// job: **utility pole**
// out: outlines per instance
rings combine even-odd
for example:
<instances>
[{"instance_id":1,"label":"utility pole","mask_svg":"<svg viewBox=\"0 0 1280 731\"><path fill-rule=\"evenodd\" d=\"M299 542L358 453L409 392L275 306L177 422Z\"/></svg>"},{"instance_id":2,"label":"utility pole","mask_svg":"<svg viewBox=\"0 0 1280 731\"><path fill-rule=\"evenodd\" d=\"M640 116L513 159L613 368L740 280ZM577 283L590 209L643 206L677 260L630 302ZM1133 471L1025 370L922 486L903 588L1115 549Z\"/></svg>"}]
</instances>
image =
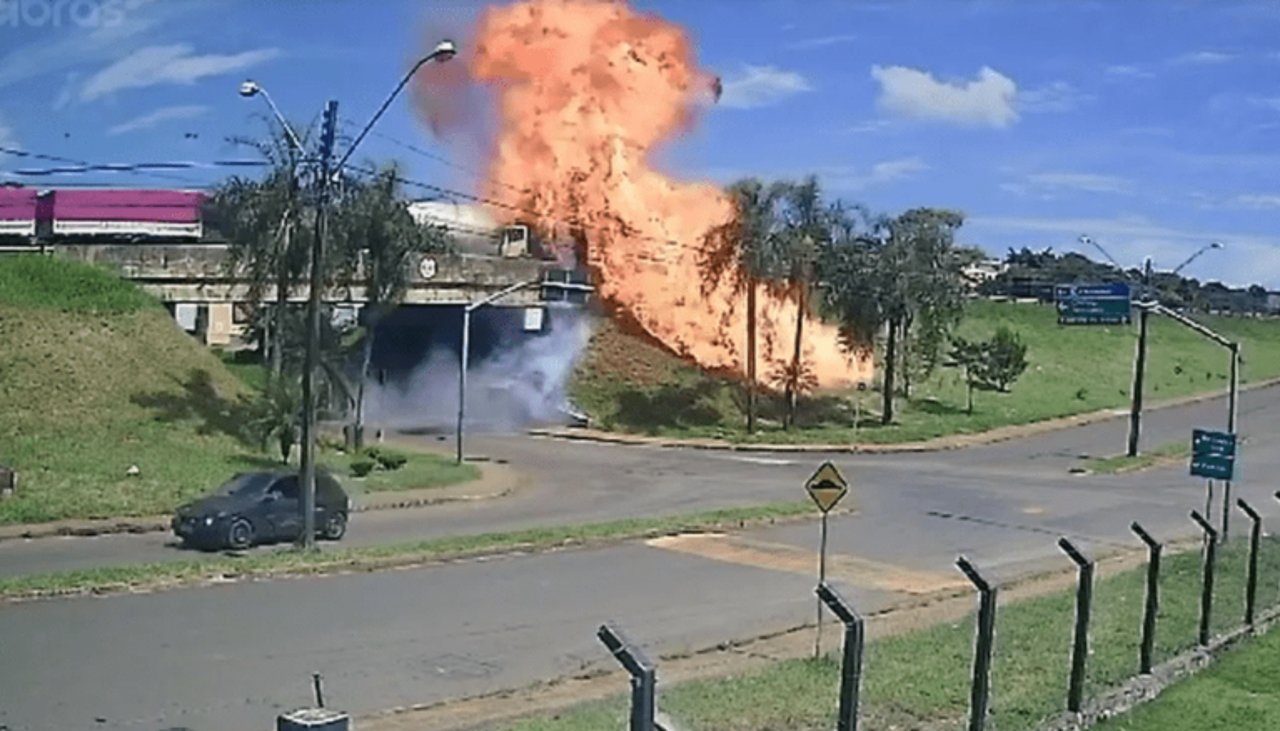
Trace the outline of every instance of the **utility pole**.
<instances>
[{"instance_id":1,"label":"utility pole","mask_svg":"<svg viewBox=\"0 0 1280 731\"><path fill-rule=\"evenodd\" d=\"M1138 452L1143 393L1143 383L1146 357L1149 310L1147 301L1152 269L1152 260L1148 257L1145 262L1141 294L1139 325L1139 334L1133 379L1132 400L1129 429L1127 456L1136 457Z\"/></svg>"},{"instance_id":2,"label":"utility pole","mask_svg":"<svg viewBox=\"0 0 1280 731\"><path fill-rule=\"evenodd\" d=\"M312 549L315 544L315 496L317 428L317 401L315 372L319 364L320 314L320 301L323 282L323 239L328 198L329 165L334 143L337 117L337 101L331 100L326 105L323 115L319 171L320 173L312 254L309 291L307 341L303 376L304 422L304 436L302 456L302 493L303 529L298 542L303 548Z\"/></svg>"}]
</instances>

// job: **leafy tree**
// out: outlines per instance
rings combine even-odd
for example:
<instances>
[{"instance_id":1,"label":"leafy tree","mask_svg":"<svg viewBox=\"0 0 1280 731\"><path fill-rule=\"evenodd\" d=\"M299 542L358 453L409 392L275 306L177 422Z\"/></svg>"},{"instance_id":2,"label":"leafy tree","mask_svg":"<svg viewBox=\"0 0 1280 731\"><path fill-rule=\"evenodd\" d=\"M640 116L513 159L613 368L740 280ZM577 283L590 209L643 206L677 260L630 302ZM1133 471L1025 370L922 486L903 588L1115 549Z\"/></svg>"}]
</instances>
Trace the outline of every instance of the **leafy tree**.
<instances>
[{"instance_id":1,"label":"leafy tree","mask_svg":"<svg viewBox=\"0 0 1280 731\"><path fill-rule=\"evenodd\" d=\"M1026 358L1027 347L1016 333L1005 326L1000 326L992 339L985 341L969 341L957 336L951 337L950 365L963 369L967 387L968 397L967 410L971 415L973 411L973 391L978 390L1006 392L1028 366Z\"/></svg>"},{"instance_id":2,"label":"leafy tree","mask_svg":"<svg viewBox=\"0 0 1280 731\"><path fill-rule=\"evenodd\" d=\"M297 147L285 130L268 119L270 134L266 141L236 139L231 141L253 147L267 160L269 166L264 176L258 181L234 176L216 187L209 199L207 216L231 243L227 267L231 273L247 273L250 284L249 299L256 309L260 308L268 290L275 288L274 319L264 321L261 344L267 352L273 373L281 373L284 359L282 343L285 313L289 296L306 274L310 239L306 213L307 204L305 186L299 178L303 173L306 151ZM300 142L308 144L305 134Z\"/></svg>"},{"instance_id":3,"label":"leafy tree","mask_svg":"<svg viewBox=\"0 0 1280 731\"><path fill-rule=\"evenodd\" d=\"M787 293L797 302L797 317L793 355L789 364L776 370L773 378L783 385L788 408L787 426L795 426L798 395L817 386L816 376L803 360L803 321L810 311L810 291L816 275L816 263L820 252L830 240L832 230L829 210L822 204L820 187L814 175L801 182L783 184L781 188L783 229L773 240L774 279L785 283Z\"/></svg>"},{"instance_id":4,"label":"leafy tree","mask_svg":"<svg viewBox=\"0 0 1280 731\"><path fill-rule=\"evenodd\" d=\"M704 238L703 256L700 262L704 288L707 292L728 275L735 295L746 295L746 349L744 370L747 382L746 416L748 433L755 432L757 373L757 296L762 282L769 288L772 283L769 275L776 267L771 259L778 248L776 242L779 226L778 205L784 189L778 184L767 186L757 178L746 178L733 183L726 190L734 202L735 214L731 220L710 230ZM726 321L722 327L727 328L729 313L725 313Z\"/></svg>"},{"instance_id":5,"label":"leafy tree","mask_svg":"<svg viewBox=\"0 0 1280 731\"><path fill-rule=\"evenodd\" d=\"M331 243L337 256L342 257L341 270L361 281L365 287L366 305L363 309L359 377L355 399L355 448L361 447L364 417L364 397L377 325L402 300L410 282L410 273L419 256L430 253L448 253L453 249L444 228L420 225L409 213L407 202L401 194L400 177L397 167L392 165L382 169L368 181L350 181L338 201L331 226Z\"/></svg>"},{"instance_id":6,"label":"leafy tree","mask_svg":"<svg viewBox=\"0 0 1280 731\"><path fill-rule=\"evenodd\" d=\"M983 378L997 390L1005 393L1029 365L1026 358L1027 346L1021 340L1019 335L1005 326L1001 326L997 330L993 338L987 345L987 361Z\"/></svg>"}]
</instances>

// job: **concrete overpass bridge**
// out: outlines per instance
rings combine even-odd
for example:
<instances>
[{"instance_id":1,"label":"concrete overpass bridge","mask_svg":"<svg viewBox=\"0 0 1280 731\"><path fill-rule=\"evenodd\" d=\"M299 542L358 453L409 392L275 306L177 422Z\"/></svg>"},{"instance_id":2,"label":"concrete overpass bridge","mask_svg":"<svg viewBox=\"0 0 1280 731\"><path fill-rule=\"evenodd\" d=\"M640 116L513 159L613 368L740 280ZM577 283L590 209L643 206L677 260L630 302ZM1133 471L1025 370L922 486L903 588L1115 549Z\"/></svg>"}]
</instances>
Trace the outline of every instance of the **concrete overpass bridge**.
<instances>
[{"instance_id":1,"label":"concrete overpass bridge","mask_svg":"<svg viewBox=\"0 0 1280 731\"><path fill-rule=\"evenodd\" d=\"M243 271L235 272L229 270L230 245L219 243L143 243L62 244L54 247L57 254L73 260L105 266L134 281L164 302L181 326L212 345L225 345L244 332L250 313L250 280ZM413 305L460 306L480 301L518 283L536 281L585 282L584 276L550 262L524 257L421 255L412 263L409 286L402 304ZM353 317L367 300L361 271L354 278L322 293L322 302L339 305L339 312ZM548 299L563 299L563 291L539 287L530 287L512 292L492 304L496 307L539 307ZM286 301L304 304L309 298L309 288L305 283L290 291ZM262 302L276 301L275 286L267 286L262 294Z\"/></svg>"}]
</instances>

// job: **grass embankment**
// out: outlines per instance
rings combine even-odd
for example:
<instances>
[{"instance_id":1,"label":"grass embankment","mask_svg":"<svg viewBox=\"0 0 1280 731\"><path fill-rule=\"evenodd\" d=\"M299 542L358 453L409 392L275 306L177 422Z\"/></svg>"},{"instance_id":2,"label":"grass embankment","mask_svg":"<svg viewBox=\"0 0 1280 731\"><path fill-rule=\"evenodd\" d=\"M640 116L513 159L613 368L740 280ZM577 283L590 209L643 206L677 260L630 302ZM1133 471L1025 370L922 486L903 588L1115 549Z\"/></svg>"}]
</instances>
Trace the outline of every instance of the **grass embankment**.
<instances>
[{"instance_id":1,"label":"grass embankment","mask_svg":"<svg viewBox=\"0 0 1280 731\"><path fill-rule=\"evenodd\" d=\"M807 501L708 511L690 515L593 523L344 549L327 548L306 552L291 547L209 559L7 577L0 577L0 597L18 597L56 593L129 591L231 577L240 578L288 574L322 574L354 569L373 569L416 564L440 559L515 550L544 550L574 544L739 527L785 519L817 515L815 506Z\"/></svg>"},{"instance_id":2,"label":"grass embankment","mask_svg":"<svg viewBox=\"0 0 1280 731\"><path fill-rule=\"evenodd\" d=\"M984 301L973 302L957 334L970 339L987 339L1003 324L1018 332L1028 348L1029 367L1008 393L976 393L974 414L966 413L966 387L958 370L941 368L928 379L912 385L911 398L895 400L895 425L881 426L879 393L854 391L801 400L800 429L782 430L783 403L776 397L762 399L760 428L755 436L745 434L744 404L740 386L702 373L648 343L623 333L611 323L602 323L573 378L572 398L603 428L673 437L719 437L731 440L773 443L891 443L923 440L953 434L979 433L1003 426L1121 407L1128 404L1137 326L1058 326L1054 306ZM1151 402L1222 390L1228 386L1229 362L1226 350L1168 318L1152 317L1150 325L1145 397ZM1196 316L1202 323L1242 343L1242 384L1280 376L1280 320Z\"/></svg>"},{"instance_id":3,"label":"grass embankment","mask_svg":"<svg viewBox=\"0 0 1280 731\"><path fill-rule=\"evenodd\" d=\"M873 730L899 728L961 728L967 716L969 680L974 642L974 618L899 635L873 639L865 649L860 727ZM658 706L684 728L707 730L785 729L803 731L830 728L838 708L839 658L834 652L822 658L788 660L737 677L679 683L661 689ZM1074 612L1074 591L1002 605L997 616L995 655L993 659L990 726L1006 731L1032 729L1065 708ZM1144 567L1097 581L1095 589L1086 688L1087 697L1119 684L1137 672L1145 575ZM1166 556L1162 569L1156 661L1161 662L1195 646L1200 584L1200 555L1196 551ZM628 697L585 704L554 716L528 719L510 726L511 731L581 731L618 726L625 722ZM1220 553L1212 627L1219 634L1241 624L1245 542L1236 542ZM1260 585L1273 587L1280 576L1280 540L1266 539ZM1234 726L1184 726L1188 728L1270 728L1252 723ZM1254 684L1275 686L1275 670ZM1274 599L1274 591L1261 593L1269 601Z\"/></svg>"},{"instance_id":4,"label":"grass embankment","mask_svg":"<svg viewBox=\"0 0 1280 731\"><path fill-rule=\"evenodd\" d=\"M1237 731L1280 728L1280 632L1271 631L1247 646L1231 653L1196 677L1169 688L1154 701L1123 715L1106 720L1094 727L1098 731Z\"/></svg>"},{"instance_id":5,"label":"grass embankment","mask_svg":"<svg viewBox=\"0 0 1280 731\"><path fill-rule=\"evenodd\" d=\"M34 523L69 518L102 518L165 514L181 503L204 494L235 473L276 464L243 435L254 389L228 371L218 357L179 329L159 301L107 271L51 256L0 256L0 426L0 462L19 471L16 495L0 502L0 523ZM439 483L474 476L473 470L460 477L441 459L417 456L404 469L371 477L369 485L400 490L407 478Z\"/></svg>"}]
</instances>

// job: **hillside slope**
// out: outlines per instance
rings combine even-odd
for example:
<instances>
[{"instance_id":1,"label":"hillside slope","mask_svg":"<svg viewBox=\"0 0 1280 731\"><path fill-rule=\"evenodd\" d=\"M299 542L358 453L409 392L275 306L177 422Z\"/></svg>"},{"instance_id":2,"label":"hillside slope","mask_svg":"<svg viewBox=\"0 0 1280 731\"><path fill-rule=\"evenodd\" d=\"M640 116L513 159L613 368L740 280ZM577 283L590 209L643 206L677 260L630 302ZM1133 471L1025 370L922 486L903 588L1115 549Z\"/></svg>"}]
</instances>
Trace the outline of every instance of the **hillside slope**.
<instances>
[{"instance_id":1,"label":"hillside slope","mask_svg":"<svg viewBox=\"0 0 1280 731\"><path fill-rule=\"evenodd\" d=\"M19 470L17 495L0 503L0 522L34 522L69 517L103 517L166 512L183 499L206 491L233 472L261 460L237 436L244 418L246 389L213 354L181 330L155 300L107 272L54 259L27 257L0 257L0 404L0 462ZM131 466L138 466L138 476L126 474ZM39 286L12 286L15 281Z\"/></svg>"},{"instance_id":2,"label":"hillside slope","mask_svg":"<svg viewBox=\"0 0 1280 731\"><path fill-rule=\"evenodd\" d=\"M977 393L973 414L966 413L966 387L958 370L940 367L929 378L912 383L911 399L896 399L894 425L879 425L880 394L851 392L801 400L800 429L785 431L779 426L785 407L775 395L761 398L761 432L746 436L741 386L701 372L608 321L602 320L576 370L570 391L572 399L602 428L670 436L719 436L737 440L780 442L903 442L961 433L975 433L1003 426L1126 406L1129 402L1137 326L1059 326L1053 305L978 300L971 303L957 334L970 339L987 339L1002 325L1017 331L1028 346L1028 369L1008 393ZM1168 318L1151 318L1145 397L1151 402L1223 390L1228 384L1229 360L1226 350ZM1280 320L1199 316L1195 319L1241 343L1243 384L1280 376Z\"/></svg>"}]
</instances>

